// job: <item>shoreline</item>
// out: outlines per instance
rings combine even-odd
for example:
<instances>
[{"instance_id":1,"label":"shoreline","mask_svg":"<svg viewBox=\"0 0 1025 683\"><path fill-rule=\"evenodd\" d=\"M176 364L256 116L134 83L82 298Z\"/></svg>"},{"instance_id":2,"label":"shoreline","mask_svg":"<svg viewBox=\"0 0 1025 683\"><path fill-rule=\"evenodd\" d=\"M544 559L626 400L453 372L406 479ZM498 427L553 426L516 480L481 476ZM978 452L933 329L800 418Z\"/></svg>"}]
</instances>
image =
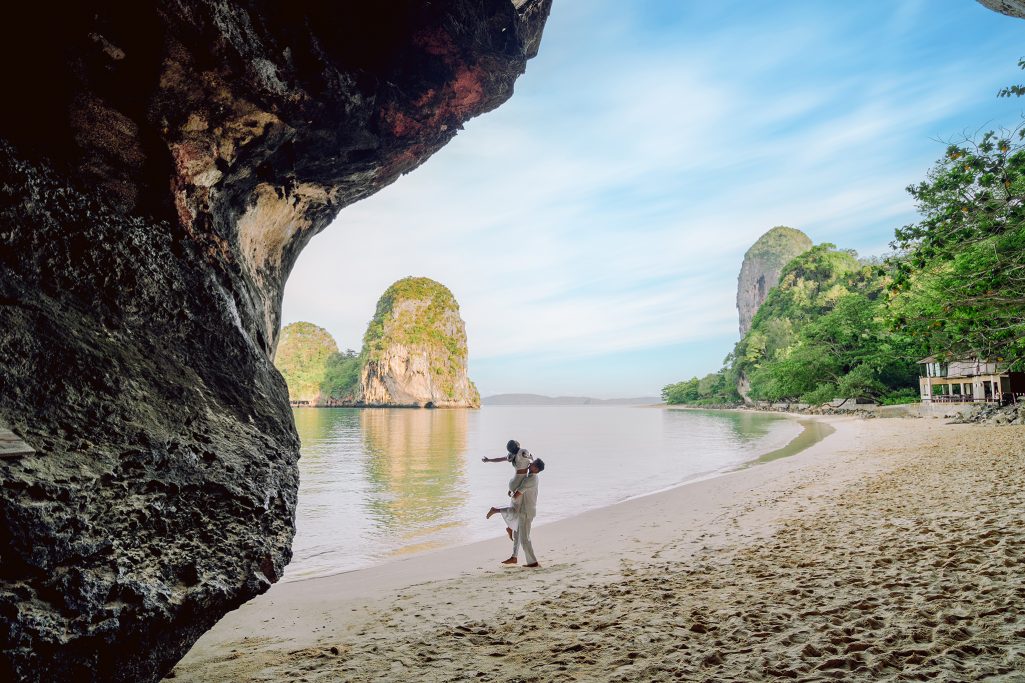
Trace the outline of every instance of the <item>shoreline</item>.
<instances>
[{"instance_id":1,"label":"shoreline","mask_svg":"<svg viewBox=\"0 0 1025 683\"><path fill-rule=\"evenodd\" d=\"M648 492L634 495L601 507L606 508L626 502L671 491L680 487L709 480L751 467L795 455L822 441L836 431L823 416L788 413L777 413L781 418L790 419L796 422L802 427L802 431L782 446L725 469L698 475L680 482ZM705 412L730 412L726 409L711 408L699 410ZM664 409L671 409L666 403L644 407L656 407ZM552 521L553 523L578 516L577 515ZM751 413L764 413L765 411L752 410ZM587 514L589 510L578 514Z\"/></svg>"},{"instance_id":2,"label":"shoreline","mask_svg":"<svg viewBox=\"0 0 1025 683\"><path fill-rule=\"evenodd\" d=\"M176 680L370 680L420 677L463 680L481 672L489 680L572 680L569 673L590 680L656 680L778 677L771 670L790 667L798 677L879 679L938 665L958 679L995 675L1025 661L1004 645L1023 624L1006 626L990 603L1013 604L1025 583L1015 570L1025 559L1025 532L1015 514L1025 503L1025 428L943 424L934 420L866 420L827 416L836 432L800 453L536 527L535 542L542 570L497 565L509 553L507 539L484 541L333 576L281 584L218 622L175 669ZM960 615L952 622L924 614L925 609ZM953 636L976 644L954 653ZM930 636L921 636L922 623L939 623ZM945 622L971 632L944 632ZM999 650L1003 657L971 656Z\"/></svg>"},{"instance_id":3,"label":"shoreline","mask_svg":"<svg viewBox=\"0 0 1025 683\"><path fill-rule=\"evenodd\" d=\"M505 580L514 579L520 568L502 566L497 563L507 556L509 541L504 537L433 550L363 568L278 583L267 592L225 616L215 627L200 639L176 670L180 680L193 662L223 653L225 645L237 651L242 642L235 639L239 636L257 652L276 645L307 647L315 642L314 635L332 630L331 622L342 616L340 626L351 630L352 624L345 617L361 610L371 609L373 602L387 598L391 591L448 580L473 574ZM572 555L586 556L586 547L598 541L596 524L615 527L625 536L663 506L661 501L677 499L682 491L697 487L716 489L715 483L762 468L749 467L759 459L754 458L733 469L677 484L661 490L629 498L619 502L535 526L536 546L540 555L548 544L542 538L554 531L559 545L577 546ZM324 609L316 596L324 593L347 596L332 602L330 620L310 619L310 611ZM779 413L782 418L827 422L849 423L853 418L829 416L801 416ZM828 442L827 438L792 456L772 462L786 462ZM606 570L612 570L616 563L606 558L599 563ZM208 672L197 676L196 681L206 680ZM567 565L562 561L556 566L564 570Z\"/></svg>"},{"instance_id":4,"label":"shoreline","mask_svg":"<svg viewBox=\"0 0 1025 683\"><path fill-rule=\"evenodd\" d=\"M684 486L726 475L733 472L777 459L794 455L816 444L834 431L822 417L790 413L776 412L777 417L796 421L803 430L780 447L725 468L693 475L686 479L649 491L638 493L589 509L535 525L534 529L568 520L626 502L659 494ZM347 569L331 570L327 573L297 578L288 578L287 571L280 583L293 583L328 578L342 574L373 569L403 559L409 559L446 551L487 541L484 539L472 539L452 545L437 546L417 551L408 551L368 565ZM674 409L666 404L652 404L637 407L655 407L663 409ZM719 409L701 409L705 412L726 412ZM604 407L608 406L573 406L564 407ZM752 410L753 413L764 413L765 411ZM503 407L521 407L517 406L498 406Z\"/></svg>"}]
</instances>

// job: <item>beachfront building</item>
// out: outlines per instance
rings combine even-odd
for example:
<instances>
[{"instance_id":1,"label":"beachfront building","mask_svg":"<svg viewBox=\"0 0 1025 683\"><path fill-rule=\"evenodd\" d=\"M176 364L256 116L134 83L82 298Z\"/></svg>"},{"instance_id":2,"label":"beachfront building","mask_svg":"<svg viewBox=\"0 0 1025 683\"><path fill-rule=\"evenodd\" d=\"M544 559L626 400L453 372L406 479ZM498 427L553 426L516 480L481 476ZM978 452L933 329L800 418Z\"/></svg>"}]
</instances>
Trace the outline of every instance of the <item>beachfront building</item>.
<instances>
[{"instance_id":1,"label":"beachfront building","mask_svg":"<svg viewBox=\"0 0 1025 683\"><path fill-rule=\"evenodd\" d=\"M990 402L1004 404L1025 400L1025 373L1008 371L999 363L982 360L963 360L944 363L931 356L919 361L920 369L920 393L922 402Z\"/></svg>"}]
</instances>

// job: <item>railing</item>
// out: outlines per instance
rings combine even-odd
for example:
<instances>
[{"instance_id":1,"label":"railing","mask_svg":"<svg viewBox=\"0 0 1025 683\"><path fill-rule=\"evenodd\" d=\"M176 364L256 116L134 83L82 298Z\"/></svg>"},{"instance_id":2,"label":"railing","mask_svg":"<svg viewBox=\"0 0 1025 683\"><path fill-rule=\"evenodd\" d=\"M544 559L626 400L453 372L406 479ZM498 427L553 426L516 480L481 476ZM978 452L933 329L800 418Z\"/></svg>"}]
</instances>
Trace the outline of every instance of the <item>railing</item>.
<instances>
[{"instance_id":1,"label":"railing","mask_svg":"<svg viewBox=\"0 0 1025 683\"><path fill-rule=\"evenodd\" d=\"M975 397L971 395L934 395L930 398L933 402L948 403L967 403L971 402L988 403L1000 403L999 399L992 397Z\"/></svg>"}]
</instances>

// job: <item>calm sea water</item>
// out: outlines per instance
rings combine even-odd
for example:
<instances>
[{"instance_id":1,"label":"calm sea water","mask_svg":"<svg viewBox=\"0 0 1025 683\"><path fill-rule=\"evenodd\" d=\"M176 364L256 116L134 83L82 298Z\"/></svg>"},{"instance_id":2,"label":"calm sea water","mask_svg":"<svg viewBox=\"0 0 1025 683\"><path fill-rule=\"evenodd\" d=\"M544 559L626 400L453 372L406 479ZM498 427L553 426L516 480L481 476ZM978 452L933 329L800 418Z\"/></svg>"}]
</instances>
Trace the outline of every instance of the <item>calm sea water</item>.
<instances>
[{"instance_id":1,"label":"calm sea water","mask_svg":"<svg viewBox=\"0 0 1025 683\"><path fill-rule=\"evenodd\" d=\"M503 531L500 517L484 520L488 507L506 502L506 485L513 471L509 463L482 463L480 458L504 456L506 440L514 438L548 465L540 482L537 525L731 469L786 444L802 430L794 421L768 414L684 411L628 406L580 406L520 407L490 406L475 410L359 409L295 409L295 422L303 445L294 555L284 580L295 580L367 567L406 554L499 536Z\"/></svg>"}]
</instances>

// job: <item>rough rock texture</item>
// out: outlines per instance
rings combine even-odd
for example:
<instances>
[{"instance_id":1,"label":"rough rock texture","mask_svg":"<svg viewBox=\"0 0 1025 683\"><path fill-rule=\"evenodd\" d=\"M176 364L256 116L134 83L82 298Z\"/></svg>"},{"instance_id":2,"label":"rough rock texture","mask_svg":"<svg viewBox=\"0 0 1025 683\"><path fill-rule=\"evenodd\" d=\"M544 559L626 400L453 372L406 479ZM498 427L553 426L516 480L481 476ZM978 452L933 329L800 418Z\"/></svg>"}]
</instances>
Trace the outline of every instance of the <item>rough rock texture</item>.
<instances>
[{"instance_id":1,"label":"rough rock texture","mask_svg":"<svg viewBox=\"0 0 1025 683\"><path fill-rule=\"evenodd\" d=\"M17 3L5 9L2 54L8 102L0 110L0 420L36 453L0 459L0 680L156 680L224 613L270 587L288 561L294 525L298 447L284 382L269 360L275 348L283 283L301 248L347 204L370 195L421 163L454 136L462 122L503 102L538 45L551 0L397 0L386 3L165 0L152 3Z\"/></svg>"},{"instance_id":2,"label":"rough rock texture","mask_svg":"<svg viewBox=\"0 0 1025 683\"><path fill-rule=\"evenodd\" d=\"M328 365L333 355L338 353L338 344L327 330L307 322L296 322L282 328L274 357L274 364L286 381L290 401L301 401L316 405L322 402L322 390L327 373Z\"/></svg>"},{"instance_id":3,"label":"rough rock texture","mask_svg":"<svg viewBox=\"0 0 1025 683\"><path fill-rule=\"evenodd\" d=\"M460 407L480 407L479 393L467 375L467 343L464 323L460 316L458 304L450 291L441 284L427 278L410 277L396 282L381 297L365 336L362 354L365 360L360 379L360 398L362 404L375 406Z\"/></svg>"},{"instance_id":4,"label":"rough rock texture","mask_svg":"<svg viewBox=\"0 0 1025 683\"><path fill-rule=\"evenodd\" d=\"M1002 406L991 404L980 404L969 409L965 412L955 416L953 423L983 423L1001 425L1018 425L1025 424L1025 401Z\"/></svg>"},{"instance_id":5,"label":"rough rock texture","mask_svg":"<svg viewBox=\"0 0 1025 683\"><path fill-rule=\"evenodd\" d=\"M782 268L792 259L811 248L813 242L802 231L778 225L762 235L746 253L738 279L737 304L739 315L739 330L742 338L749 330L754 316L771 289L778 284Z\"/></svg>"},{"instance_id":6,"label":"rough rock texture","mask_svg":"<svg viewBox=\"0 0 1025 683\"><path fill-rule=\"evenodd\" d=\"M1020 18L1025 18L1025 0L977 0L984 6L997 12L1010 16Z\"/></svg>"}]
</instances>

